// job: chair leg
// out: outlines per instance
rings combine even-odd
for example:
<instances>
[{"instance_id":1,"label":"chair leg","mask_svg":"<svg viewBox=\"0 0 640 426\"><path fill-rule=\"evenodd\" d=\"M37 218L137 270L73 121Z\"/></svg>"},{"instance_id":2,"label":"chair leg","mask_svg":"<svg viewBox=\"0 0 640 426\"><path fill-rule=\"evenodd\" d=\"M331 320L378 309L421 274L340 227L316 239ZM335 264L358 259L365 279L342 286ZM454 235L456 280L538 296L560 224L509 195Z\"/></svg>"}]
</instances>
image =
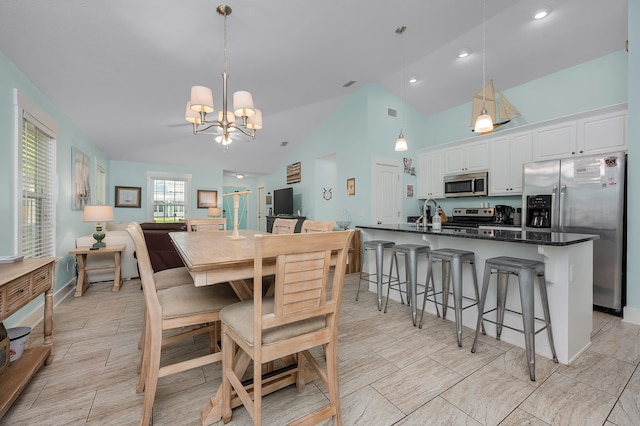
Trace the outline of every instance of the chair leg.
<instances>
[{"instance_id":1,"label":"chair leg","mask_svg":"<svg viewBox=\"0 0 640 426\"><path fill-rule=\"evenodd\" d=\"M223 328L222 335L222 394L223 398L222 403L222 418L224 423L228 423L232 419L231 396L231 383L227 375L233 373L233 364L235 349L235 343L227 334Z\"/></svg>"},{"instance_id":2,"label":"chair leg","mask_svg":"<svg viewBox=\"0 0 640 426\"><path fill-rule=\"evenodd\" d=\"M333 424L342 426L342 424L339 389L339 380L337 364L338 364L337 337L331 340L327 347L327 357L326 361L327 367L327 375L329 383L328 387L330 404L335 410L335 415L333 419Z\"/></svg>"},{"instance_id":3,"label":"chair leg","mask_svg":"<svg viewBox=\"0 0 640 426\"><path fill-rule=\"evenodd\" d=\"M304 356L302 352L297 353L297 368L296 387L299 392L303 392L305 387L305 380L304 376L305 376Z\"/></svg>"},{"instance_id":4,"label":"chair leg","mask_svg":"<svg viewBox=\"0 0 640 426\"><path fill-rule=\"evenodd\" d=\"M553 339L551 321L547 294L546 283L546 279L544 273L539 276L540 291L545 319L545 321L547 328L547 332L551 351L552 351L553 360L556 364L559 362L557 358Z\"/></svg>"},{"instance_id":5,"label":"chair leg","mask_svg":"<svg viewBox=\"0 0 640 426\"><path fill-rule=\"evenodd\" d=\"M500 340L503 327L508 284L509 276L510 275L508 272L504 272L498 271L497 274L498 275L497 282L497 304L496 335L496 340Z\"/></svg>"},{"instance_id":6,"label":"chair leg","mask_svg":"<svg viewBox=\"0 0 640 426\"><path fill-rule=\"evenodd\" d=\"M478 312L478 316L475 334L474 341L472 345L471 352L475 353L481 327L481 324L483 324L483 319L484 311L489 284L491 276L491 266L485 265L484 273L483 278L483 283L480 298L477 307ZM484 329L482 334L485 334Z\"/></svg>"},{"instance_id":7,"label":"chair leg","mask_svg":"<svg viewBox=\"0 0 640 426\"><path fill-rule=\"evenodd\" d=\"M154 333L148 333L145 339L150 341L146 347L148 353L146 367L141 375L146 373L145 388L145 392L143 406L143 413L141 425L152 425L152 417L153 407L159 374L160 362L160 355L162 344L162 331Z\"/></svg>"},{"instance_id":8,"label":"chair leg","mask_svg":"<svg viewBox=\"0 0 640 426\"><path fill-rule=\"evenodd\" d=\"M149 336L150 330L149 322L145 320L145 328L143 332L145 336L144 343L142 350L138 367L140 374L139 380L136 389L136 393L142 393L145 389L146 381L149 369L149 358L151 351L150 344L151 344Z\"/></svg>"}]
</instances>

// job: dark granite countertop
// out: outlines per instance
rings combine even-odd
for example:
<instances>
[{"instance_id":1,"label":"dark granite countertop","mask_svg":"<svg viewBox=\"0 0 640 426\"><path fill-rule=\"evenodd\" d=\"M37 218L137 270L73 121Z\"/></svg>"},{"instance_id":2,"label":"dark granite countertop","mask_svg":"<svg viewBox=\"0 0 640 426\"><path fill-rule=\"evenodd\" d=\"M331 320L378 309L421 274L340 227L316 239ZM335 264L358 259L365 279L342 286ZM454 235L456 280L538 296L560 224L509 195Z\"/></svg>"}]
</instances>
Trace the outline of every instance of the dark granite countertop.
<instances>
[{"instance_id":1,"label":"dark granite countertop","mask_svg":"<svg viewBox=\"0 0 640 426\"><path fill-rule=\"evenodd\" d=\"M398 225L382 225L360 225L356 228L384 231L399 232L461 238L466 238L493 241L553 246L565 246L584 242L599 239L599 235L554 232L544 231L528 231L501 229L485 229L462 227L444 227L440 230L432 230L431 227L424 228L406 224Z\"/></svg>"}]
</instances>

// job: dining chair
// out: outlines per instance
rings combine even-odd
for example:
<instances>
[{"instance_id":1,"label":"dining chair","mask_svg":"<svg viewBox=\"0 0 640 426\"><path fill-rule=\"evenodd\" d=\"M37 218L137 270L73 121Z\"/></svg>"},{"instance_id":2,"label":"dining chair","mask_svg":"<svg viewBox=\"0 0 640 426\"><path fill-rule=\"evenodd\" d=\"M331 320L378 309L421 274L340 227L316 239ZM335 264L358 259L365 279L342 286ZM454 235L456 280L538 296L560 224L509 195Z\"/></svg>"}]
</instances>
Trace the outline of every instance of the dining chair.
<instances>
[{"instance_id":1,"label":"dining chair","mask_svg":"<svg viewBox=\"0 0 640 426\"><path fill-rule=\"evenodd\" d=\"M327 232L333 231L335 226L335 222L322 221L304 220L304 221L301 227L301 233Z\"/></svg>"},{"instance_id":2,"label":"dining chair","mask_svg":"<svg viewBox=\"0 0 640 426\"><path fill-rule=\"evenodd\" d=\"M226 218L186 218L187 232L208 231L222 231L226 230Z\"/></svg>"},{"instance_id":3,"label":"dining chair","mask_svg":"<svg viewBox=\"0 0 640 426\"><path fill-rule=\"evenodd\" d=\"M225 307L221 312L223 365L222 384L223 403L221 416L226 424L232 418L232 405L243 404L253 419L255 425L261 425L262 390L272 390L271 381L278 376L278 370L263 377L262 366L266 363L293 355L295 360L292 370L295 374L295 383L299 391L303 390L305 382L305 360L329 390L329 405L298 420L292 424L304 423L315 424L324 419L333 418L333 424L341 424L338 375L338 321L345 275L347 250L354 231L344 231L286 235L255 235L254 273L254 299ZM263 260L276 258L275 289L274 298L262 298ZM253 381L249 391L243 386L242 377L249 363L247 357L253 360ZM326 347L326 368L309 352L311 348ZM329 273L334 259L335 271Z\"/></svg>"},{"instance_id":4,"label":"dining chair","mask_svg":"<svg viewBox=\"0 0 640 426\"><path fill-rule=\"evenodd\" d=\"M165 376L221 361L222 355L219 351L172 364L160 366L162 346L170 341L174 341L172 337L163 338L163 331L194 326L209 326L215 331L215 324L220 320L219 313L222 308L240 300L227 283L201 287L191 285L179 285L163 289L156 290L153 272L143 234L140 228L131 223L127 228L136 249L145 302L145 333L140 380L136 389L137 393L145 391L141 424L148 425L152 423L152 411L158 379ZM202 333L202 329L193 331Z\"/></svg>"},{"instance_id":5,"label":"dining chair","mask_svg":"<svg viewBox=\"0 0 640 426\"><path fill-rule=\"evenodd\" d=\"M295 230L295 227L298 221L297 219L290 219L276 218L273 223L272 234L293 234Z\"/></svg>"}]
</instances>

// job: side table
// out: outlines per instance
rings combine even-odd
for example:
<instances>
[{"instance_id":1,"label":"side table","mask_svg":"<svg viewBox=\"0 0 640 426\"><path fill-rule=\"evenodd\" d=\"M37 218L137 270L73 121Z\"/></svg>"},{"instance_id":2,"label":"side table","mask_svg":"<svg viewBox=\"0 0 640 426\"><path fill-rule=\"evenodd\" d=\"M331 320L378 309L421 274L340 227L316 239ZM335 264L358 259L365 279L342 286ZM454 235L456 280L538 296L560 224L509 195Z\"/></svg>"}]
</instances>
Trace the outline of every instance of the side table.
<instances>
[{"instance_id":1,"label":"side table","mask_svg":"<svg viewBox=\"0 0 640 426\"><path fill-rule=\"evenodd\" d=\"M90 247L78 247L68 253L76 255L78 269L77 287L73 297L80 297L89 286L89 280L86 271L111 268L115 268L114 279L114 286L112 291L119 291L122 282L121 273L121 256L126 245L110 245L97 249L93 249ZM87 256L93 253L113 253L114 257L114 265L103 265L87 266Z\"/></svg>"}]
</instances>

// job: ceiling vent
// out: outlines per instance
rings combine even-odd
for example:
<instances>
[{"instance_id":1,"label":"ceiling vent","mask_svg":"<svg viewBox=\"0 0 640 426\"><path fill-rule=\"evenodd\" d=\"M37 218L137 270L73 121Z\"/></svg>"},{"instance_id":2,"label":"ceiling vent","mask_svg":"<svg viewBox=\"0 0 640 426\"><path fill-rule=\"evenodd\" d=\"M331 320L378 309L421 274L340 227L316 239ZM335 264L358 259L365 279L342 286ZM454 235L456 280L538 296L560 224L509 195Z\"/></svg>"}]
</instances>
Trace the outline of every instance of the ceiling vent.
<instances>
[{"instance_id":1,"label":"ceiling vent","mask_svg":"<svg viewBox=\"0 0 640 426\"><path fill-rule=\"evenodd\" d=\"M344 84L343 85L342 87L346 88L351 86L357 82L355 81L351 80L353 81L349 81Z\"/></svg>"},{"instance_id":2,"label":"ceiling vent","mask_svg":"<svg viewBox=\"0 0 640 426\"><path fill-rule=\"evenodd\" d=\"M395 117L397 117L397 110L392 108L388 108L388 116Z\"/></svg>"},{"instance_id":3,"label":"ceiling vent","mask_svg":"<svg viewBox=\"0 0 640 426\"><path fill-rule=\"evenodd\" d=\"M281 142L280 146L284 147L288 145L288 141L285 141Z\"/></svg>"}]
</instances>

